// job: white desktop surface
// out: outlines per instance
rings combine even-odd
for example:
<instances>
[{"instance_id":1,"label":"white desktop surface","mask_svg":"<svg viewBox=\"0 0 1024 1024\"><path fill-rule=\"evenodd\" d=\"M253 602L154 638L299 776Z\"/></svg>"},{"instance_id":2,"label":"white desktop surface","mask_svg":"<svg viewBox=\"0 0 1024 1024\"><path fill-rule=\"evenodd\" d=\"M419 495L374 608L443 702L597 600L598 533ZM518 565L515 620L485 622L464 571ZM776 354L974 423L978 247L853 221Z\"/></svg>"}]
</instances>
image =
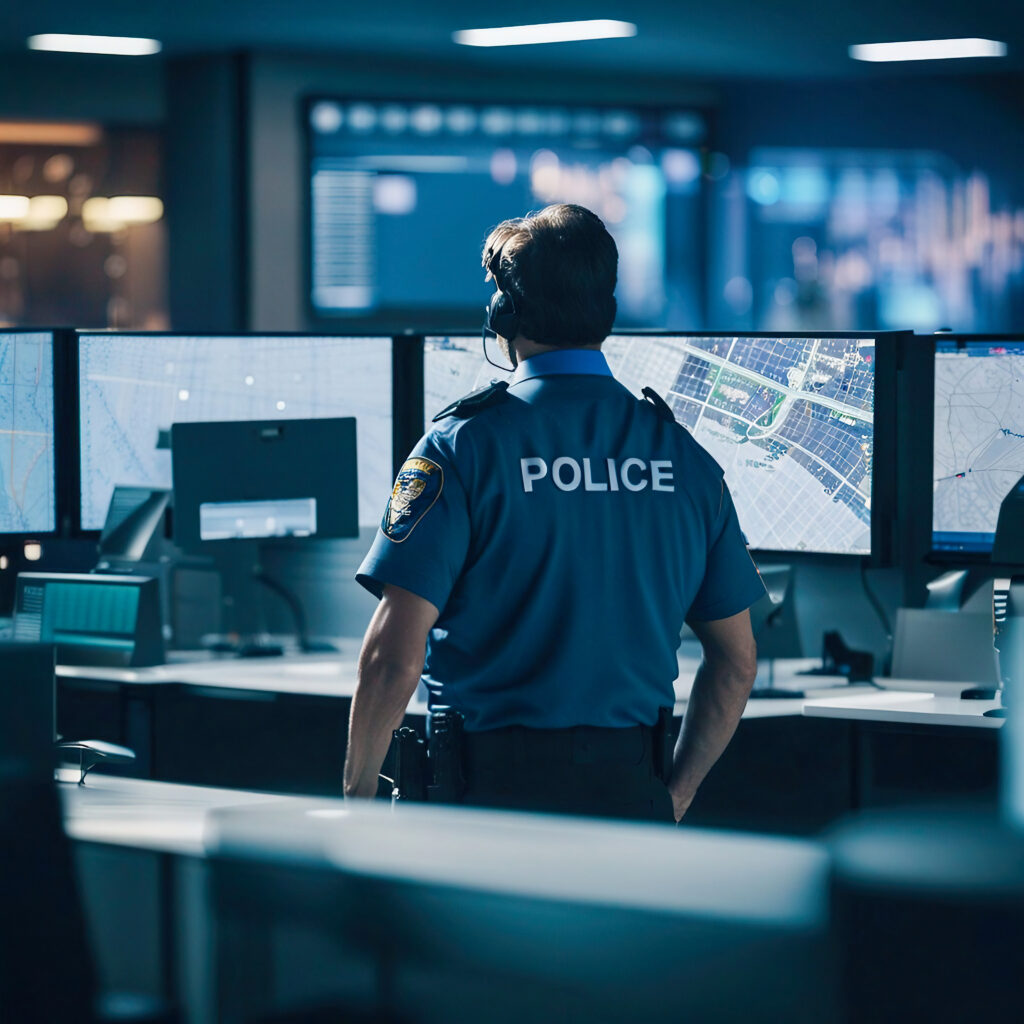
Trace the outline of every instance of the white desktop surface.
<instances>
[{"instance_id":1,"label":"white desktop surface","mask_svg":"<svg viewBox=\"0 0 1024 1024\"><path fill-rule=\"evenodd\" d=\"M96 680L143 686L177 685L243 690L301 696L350 698L355 690L360 639L349 638L337 641L339 652L326 654L292 655L262 659L244 659L225 657L186 660L149 668L126 669L89 666L57 666L59 678ZM867 686L847 686L842 678L806 676L798 673L817 664L817 659L779 659L774 664L772 684L779 689L802 690L807 697L752 699L742 715L746 719L801 716L805 702L825 697L840 690L845 694L871 692ZM675 715L684 714L700 659L689 652L678 654L679 674L675 682ZM410 703L409 714L426 714L427 707L416 695ZM759 670L759 681L767 683L766 667L762 664Z\"/></svg>"},{"instance_id":2,"label":"white desktop surface","mask_svg":"<svg viewBox=\"0 0 1024 1024\"><path fill-rule=\"evenodd\" d=\"M77 785L78 769L61 769L58 775L67 833L73 840L195 857L211 854L330 867L352 874L528 896L646 908L803 926L820 923L825 912L828 860L824 847L809 841L702 830L449 807L393 806L384 802L298 797L89 774L85 786Z\"/></svg>"},{"instance_id":3,"label":"white desktop surface","mask_svg":"<svg viewBox=\"0 0 1024 1024\"><path fill-rule=\"evenodd\" d=\"M997 729L1002 727L1005 719L984 717L984 712L999 706L998 700L963 700L958 697L937 695L929 692L897 691L875 691L862 695L849 695L805 702L803 712L806 716L827 718L934 726L952 726Z\"/></svg>"},{"instance_id":4,"label":"white desktop surface","mask_svg":"<svg viewBox=\"0 0 1024 1024\"><path fill-rule=\"evenodd\" d=\"M83 786L78 785L79 769L58 769L58 787L64 810L65 832L75 840L192 856L203 856L207 815L216 809L264 803L278 806L289 798L276 794L176 784L104 775L97 771L90 772Z\"/></svg>"},{"instance_id":5,"label":"white desktop surface","mask_svg":"<svg viewBox=\"0 0 1024 1024\"><path fill-rule=\"evenodd\" d=\"M302 805L292 800L287 805L217 810L208 815L207 850L236 857L332 867L344 873L527 897L624 906L802 927L821 924L825 915L828 859L824 848L813 842L710 831L461 808L400 805L394 809L380 802L307 800Z\"/></svg>"}]
</instances>

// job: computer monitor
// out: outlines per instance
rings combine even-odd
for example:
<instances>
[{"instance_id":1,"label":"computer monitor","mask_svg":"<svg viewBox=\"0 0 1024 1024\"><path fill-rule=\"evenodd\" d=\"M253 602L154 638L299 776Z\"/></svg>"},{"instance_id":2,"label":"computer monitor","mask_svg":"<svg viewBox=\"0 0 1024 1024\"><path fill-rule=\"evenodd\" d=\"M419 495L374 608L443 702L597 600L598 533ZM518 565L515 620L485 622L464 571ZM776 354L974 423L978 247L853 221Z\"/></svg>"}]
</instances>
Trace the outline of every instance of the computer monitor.
<instances>
[{"instance_id":1,"label":"computer monitor","mask_svg":"<svg viewBox=\"0 0 1024 1024\"><path fill-rule=\"evenodd\" d=\"M59 573L20 573L17 580L13 635L15 642L56 644L58 663L66 664L137 667L161 664L164 660L164 641L161 622L158 580L150 577Z\"/></svg>"},{"instance_id":2,"label":"computer monitor","mask_svg":"<svg viewBox=\"0 0 1024 1024\"><path fill-rule=\"evenodd\" d=\"M491 365L484 357L481 334L433 336L424 338L424 403L425 429L429 429L434 415L458 399L494 380L511 380L512 371L499 368L506 363L494 339L488 340L488 353L498 366Z\"/></svg>"},{"instance_id":3,"label":"computer monitor","mask_svg":"<svg viewBox=\"0 0 1024 1024\"><path fill-rule=\"evenodd\" d=\"M173 476L175 503L174 541L186 550L201 550L204 544L227 541L256 541L284 536L322 539L359 536L356 418L265 421L226 423L178 423L172 429Z\"/></svg>"},{"instance_id":4,"label":"computer monitor","mask_svg":"<svg viewBox=\"0 0 1024 1024\"><path fill-rule=\"evenodd\" d=\"M1024 472L1024 339L980 339L950 338L935 341L933 457L932 546L936 551L988 554L992 549L1001 503Z\"/></svg>"},{"instance_id":5,"label":"computer monitor","mask_svg":"<svg viewBox=\"0 0 1024 1024\"><path fill-rule=\"evenodd\" d=\"M602 217L623 255L617 289L619 323L631 326L696 325L701 318L703 171L700 149L706 130L703 115L693 110L496 103L315 99L308 103L310 300L316 315L372 318L396 325L413 317L424 326L475 324L490 291L478 262L485 232L501 221L558 202L581 203Z\"/></svg>"},{"instance_id":6,"label":"computer monitor","mask_svg":"<svg viewBox=\"0 0 1024 1024\"><path fill-rule=\"evenodd\" d=\"M116 485L170 489L172 478L169 432L174 423L338 417L353 416L358 420L359 523L375 527L392 484L392 346L389 338L317 336L195 336L82 333L79 337L79 383L81 438L81 529L101 530Z\"/></svg>"},{"instance_id":7,"label":"computer monitor","mask_svg":"<svg viewBox=\"0 0 1024 1024\"><path fill-rule=\"evenodd\" d=\"M54 444L55 403L54 386L54 337L51 331L0 331L0 498L0 535L51 534L57 525Z\"/></svg>"},{"instance_id":8,"label":"computer monitor","mask_svg":"<svg viewBox=\"0 0 1024 1024\"><path fill-rule=\"evenodd\" d=\"M101 564L105 562L138 562L143 560L154 541L158 539L164 523L170 501L171 491L163 489L120 487L115 488L100 537L99 552Z\"/></svg>"},{"instance_id":9,"label":"computer monitor","mask_svg":"<svg viewBox=\"0 0 1024 1024\"><path fill-rule=\"evenodd\" d=\"M611 335L602 348L616 377L640 398L643 387L651 387L667 401L677 418L723 467L749 546L760 551L863 555L872 553L871 524L874 430L876 339L868 336L822 337L667 335ZM450 402L490 379L510 377L485 362L479 337L426 337L424 371L426 421Z\"/></svg>"}]
</instances>

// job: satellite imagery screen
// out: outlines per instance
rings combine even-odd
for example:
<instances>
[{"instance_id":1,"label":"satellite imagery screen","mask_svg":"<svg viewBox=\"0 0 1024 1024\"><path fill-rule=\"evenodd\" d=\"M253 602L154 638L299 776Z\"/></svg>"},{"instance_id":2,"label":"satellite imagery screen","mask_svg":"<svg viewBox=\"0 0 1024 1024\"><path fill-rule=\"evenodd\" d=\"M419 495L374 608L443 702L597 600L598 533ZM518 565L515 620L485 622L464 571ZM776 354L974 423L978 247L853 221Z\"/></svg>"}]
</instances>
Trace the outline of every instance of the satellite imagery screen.
<instances>
[{"instance_id":1,"label":"satellite imagery screen","mask_svg":"<svg viewBox=\"0 0 1024 1024\"><path fill-rule=\"evenodd\" d=\"M171 457L165 434L175 422L356 417L360 524L377 525L392 484L391 346L389 339L378 337L218 337L85 335L80 338L79 381L81 428L82 528L101 529L115 485L171 486Z\"/></svg>"},{"instance_id":2,"label":"satellite imagery screen","mask_svg":"<svg viewBox=\"0 0 1024 1024\"><path fill-rule=\"evenodd\" d=\"M938 550L983 552L991 550L1002 500L1024 473L1024 340L1010 341L938 342L936 346L935 373L933 475L933 547Z\"/></svg>"},{"instance_id":3,"label":"satellite imagery screen","mask_svg":"<svg viewBox=\"0 0 1024 1024\"><path fill-rule=\"evenodd\" d=\"M615 376L638 396L647 385L663 396L680 421L723 467L749 544L754 549L868 555L871 549L871 491L873 448L875 340L871 338L636 336L613 335L602 346ZM511 376L484 362L480 337L467 336L426 338L424 373L426 419L457 398L490 381Z\"/></svg>"},{"instance_id":4,"label":"satellite imagery screen","mask_svg":"<svg viewBox=\"0 0 1024 1024\"><path fill-rule=\"evenodd\" d=\"M0 333L0 535L53 531L56 527L54 439L53 336L50 332Z\"/></svg>"}]
</instances>

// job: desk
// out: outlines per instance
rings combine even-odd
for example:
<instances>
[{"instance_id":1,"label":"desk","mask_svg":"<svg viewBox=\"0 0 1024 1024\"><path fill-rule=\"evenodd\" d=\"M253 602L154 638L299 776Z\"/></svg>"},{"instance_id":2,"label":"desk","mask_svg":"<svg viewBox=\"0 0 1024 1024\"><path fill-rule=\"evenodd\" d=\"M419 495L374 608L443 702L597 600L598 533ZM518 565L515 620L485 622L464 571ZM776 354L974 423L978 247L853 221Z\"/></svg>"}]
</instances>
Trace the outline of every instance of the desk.
<instances>
[{"instance_id":1,"label":"desk","mask_svg":"<svg viewBox=\"0 0 1024 1024\"><path fill-rule=\"evenodd\" d=\"M366 1007L382 997L417 1021L468 1019L459 1006L473 1005L488 1022L549 1018L551 1006L575 1007L594 1023L627 1018L631 1009L686 1008L695 1019L725 1019L732 1003L758 1001L745 1020L819 1020L828 1018L824 932L827 922L828 857L819 845L800 841L450 808L401 807L271 795L92 775L84 786L62 785L67 832L75 841L86 910L105 985L174 999L194 1024L248 1020L247 1009L264 1011L332 999ZM211 924L210 881L215 882L217 921ZM726 984L742 966L746 986ZM499 991L502 1005L482 1011Z\"/></svg>"},{"instance_id":2,"label":"desk","mask_svg":"<svg viewBox=\"0 0 1024 1024\"><path fill-rule=\"evenodd\" d=\"M339 653L260 660L227 658L182 661L146 669L125 669L67 666L58 667L58 732L68 737L104 739L131 747L138 754L133 774L184 783L322 795L341 794L349 709L355 686L359 640L343 642ZM410 723L422 730L427 706L415 697L409 706Z\"/></svg>"},{"instance_id":3,"label":"desk","mask_svg":"<svg viewBox=\"0 0 1024 1024\"><path fill-rule=\"evenodd\" d=\"M994 701L964 700L944 692L886 690L806 702L802 713L809 719L848 723L852 729L853 754L854 806L861 809L938 802L952 802L989 806L997 799L999 774L998 733L1005 719L984 717L984 712L999 705Z\"/></svg>"},{"instance_id":4,"label":"desk","mask_svg":"<svg viewBox=\"0 0 1024 1024\"><path fill-rule=\"evenodd\" d=\"M938 695L928 692L874 690L868 693L851 694L807 701L803 707L803 714L810 717L897 723L924 726L947 726L961 728L1000 729L1006 719L985 717L985 712L1000 706L998 701L963 700L958 697Z\"/></svg>"},{"instance_id":5,"label":"desk","mask_svg":"<svg viewBox=\"0 0 1024 1024\"><path fill-rule=\"evenodd\" d=\"M103 990L134 992L184 1005L193 1024L214 1024L216 1016L206 1008L211 1001L213 984L209 964L212 950L206 898L205 843L209 815L216 810L282 803L280 795L180 785L105 775L99 769L90 773L84 786L77 785L78 769L58 772L66 832L73 841L77 872L91 941Z\"/></svg>"},{"instance_id":6,"label":"desk","mask_svg":"<svg viewBox=\"0 0 1024 1024\"><path fill-rule=\"evenodd\" d=\"M136 774L175 782L301 794L340 795L350 701L354 691L359 641L351 640L336 654L253 660L229 658L175 663L148 669L59 668L58 728L62 735L106 739L137 750ZM832 724L807 722L802 715L804 699L750 700L736 738L690 811L696 824L811 835L850 809L848 729ZM675 713L681 719L699 660L684 651L679 657ZM813 661L776 662L775 685L796 689L819 680L795 674ZM423 732L426 706L414 697L405 723ZM826 688L806 691L811 699L834 692ZM844 695L861 691L843 686Z\"/></svg>"},{"instance_id":7,"label":"desk","mask_svg":"<svg viewBox=\"0 0 1024 1024\"><path fill-rule=\"evenodd\" d=\"M596 1023L660 1018L668 1012L697 1020L829 1020L825 943L827 860L816 843L452 808L384 807L307 801L305 806L217 812L211 818L210 840L220 962L233 965L218 1006L221 1021L249 1020L258 1006L283 1011L300 1006L333 1006L337 1010L321 1019L345 1019L341 1007L359 1006L425 1024L471 1019L503 1024L524 1020L585 1020Z\"/></svg>"}]
</instances>

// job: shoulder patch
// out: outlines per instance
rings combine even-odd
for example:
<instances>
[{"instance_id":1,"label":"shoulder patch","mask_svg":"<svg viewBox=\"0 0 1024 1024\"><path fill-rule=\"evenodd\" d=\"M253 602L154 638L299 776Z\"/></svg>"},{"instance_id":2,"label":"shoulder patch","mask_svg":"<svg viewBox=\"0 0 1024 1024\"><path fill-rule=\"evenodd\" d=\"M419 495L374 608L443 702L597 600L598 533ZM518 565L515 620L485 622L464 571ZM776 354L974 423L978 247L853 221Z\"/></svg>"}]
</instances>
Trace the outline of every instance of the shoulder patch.
<instances>
[{"instance_id":1,"label":"shoulder patch","mask_svg":"<svg viewBox=\"0 0 1024 1024\"><path fill-rule=\"evenodd\" d=\"M410 457L402 466L397 476L380 528L385 536L397 543L403 542L436 501L442 491L444 476L443 469L432 460L422 457Z\"/></svg>"},{"instance_id":2,"label":"shoulder patch","mask_svg":"<svg viewBox=\"0 0 1024 1024\"><path fill-rule=\"evenodd\" d=\"M446 407L433 417L433 423L452 416L464 419L472 416L484 409L500 403L506 399L509 383L504 381L494 381L489 384L472 392Z\"/></svg>"},{"instance_id":3,"label":"shoulder patch","mask_svg":"<svg viewBox=\"0 0 1024 1024\"><path fill-rule=\"evenodd\" d=\"M671 409L661 396L650 387L643 387L642 392L644 399L652 405L660 418L668 422L676 423L675 416Z\"/></svg>"}]
</instances>

